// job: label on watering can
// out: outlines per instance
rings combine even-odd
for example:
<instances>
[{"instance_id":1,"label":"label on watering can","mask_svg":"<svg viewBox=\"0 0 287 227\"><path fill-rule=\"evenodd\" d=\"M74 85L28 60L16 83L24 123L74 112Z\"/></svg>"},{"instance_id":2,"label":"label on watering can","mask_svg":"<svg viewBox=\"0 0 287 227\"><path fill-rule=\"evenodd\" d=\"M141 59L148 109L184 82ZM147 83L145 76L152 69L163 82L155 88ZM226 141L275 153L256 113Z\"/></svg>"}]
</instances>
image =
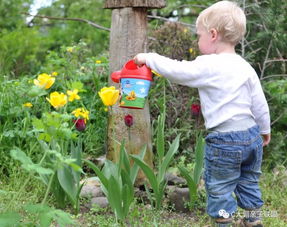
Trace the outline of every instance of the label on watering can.
<instances>
[{"instance_id":1,"label":"label on watering can","mask_svg":"<svg viewBox=\"0 0 287 227\"><path fill-rule=\"evenodd\" d=\"M122 78L120 82L121 84L121 92L120 107L131 108L144 108L145 104L148 94L151 82L148 80L139 79L131 78Z\"/></svg>"}]
</instances>

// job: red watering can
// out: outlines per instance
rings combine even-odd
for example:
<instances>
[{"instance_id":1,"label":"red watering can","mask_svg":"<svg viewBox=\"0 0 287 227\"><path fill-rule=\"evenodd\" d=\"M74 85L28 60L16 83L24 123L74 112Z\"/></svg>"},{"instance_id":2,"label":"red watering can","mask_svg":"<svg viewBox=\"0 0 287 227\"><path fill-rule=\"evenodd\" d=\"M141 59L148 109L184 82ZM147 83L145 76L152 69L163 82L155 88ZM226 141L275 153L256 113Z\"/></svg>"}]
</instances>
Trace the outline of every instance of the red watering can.
<instances>
[{"instance_id":1,"label":"red watering can","mask_svg":"<svg viewBox=\"0 0 287 227\"><path fill-rule=\"evenodd\" d=\"M111 79L116 83L120 83L121 93L120 103L120 107L127 108L141 109L144 108L147 97L152 79L152 71L145 65L140 67L135 64L133 60L130 60L124 64L123 68L119 71L113 72L111 75Z\"/></svg>"}]
</instances>

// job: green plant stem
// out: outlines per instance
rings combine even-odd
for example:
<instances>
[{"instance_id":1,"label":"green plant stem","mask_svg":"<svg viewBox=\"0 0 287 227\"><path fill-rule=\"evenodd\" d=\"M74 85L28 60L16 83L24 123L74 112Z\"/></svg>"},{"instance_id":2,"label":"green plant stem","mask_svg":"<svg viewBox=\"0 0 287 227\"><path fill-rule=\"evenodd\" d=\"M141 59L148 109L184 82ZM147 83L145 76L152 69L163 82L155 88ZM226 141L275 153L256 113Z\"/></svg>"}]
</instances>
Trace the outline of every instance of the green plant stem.
<instances>
[{"instance_id":1,"label":"green plant stem","mask_svg":"<svg viewBox=\"0 0 287 227\"><path fill-rule=\"evenodd\" d=\"M129 149L128 153L131 154L132 154L131 138L131 131L129 126L128 129L128 143Z\"/></svg>"},{"instance_id":2,"label":"green plant stem","mask_svg":"<svg viewBox=\"0 0 287 227\"><path fill-rule=\"evenodd\" d=\"M41 203L41 205L44 205L45 204L49 193L51 188L52 184L55 174L55 171L52 176L51 176L49 181L47 190L46 190L44 198Z\"/></svg>"}]
</instances>

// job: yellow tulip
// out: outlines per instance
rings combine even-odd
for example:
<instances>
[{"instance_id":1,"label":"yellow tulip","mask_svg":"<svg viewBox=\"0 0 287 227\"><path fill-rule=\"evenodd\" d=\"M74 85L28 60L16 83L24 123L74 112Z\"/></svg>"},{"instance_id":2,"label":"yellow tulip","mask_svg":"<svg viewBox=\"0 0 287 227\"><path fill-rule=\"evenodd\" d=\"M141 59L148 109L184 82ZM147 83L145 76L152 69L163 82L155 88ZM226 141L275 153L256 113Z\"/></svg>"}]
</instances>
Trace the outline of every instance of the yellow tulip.
<instances>
[{"instance_id":1,"label":"yellow tulip","mask_svg":"<svg viewBox=\"0 0 287 227\"><path fill-rule=\"evenodd\" d=\"M67 96L63 93L53 92L51 93L50 94L50 98L46 98L51 105L55 108L57 109L64 106L67 102Z\"/></svg>"},{"instance_id":2,"label":"yellow tulip","mask_svg":"<svg viewBox=\"0 0 287 227\"><path fill-rule=\"evenodd\" d=\"M85 124L87 119L88 121L89 119L89 111L88 111L83 108L79 108L75 109L72 113L77 118L81 117L85 119Z\"/></svg>"},{"instance_id":3,"label":"yellow tulip","mask_svg":"<svg viewBox=\"0 0 287 227\"><path fill-rule=\"evenodd\" d=\"M75 115L74 116L78 118L80 116L82 109L83 108L78 108L76 109L71 113Z\"/></svg>"},{"instance_id":4,"label":"yellow tulip","mask_svg":"<svg viewBox=\"0 0 287 227\"><path fill-rule=\"evenodd\" d=\"M54 77L58 76L58 72L54 71L54 73L53 71L51 75Z\"/></svg>"},{"instance_id":5,"label":"yellow tulip","mask_svg":"<svg viewBox=\"0 0 287 227\"><path fill-rule=\"evenodd\" d=\"M26 103L24 103L23 106L26 107L30 108L34 105L32 103L28 102Z\"/></svg>"},{"instance_id":6,"label":"yellow tulip","mask_svg":"<svg viewBox=\"0 0 287 227\"><path fill-rule=\"evenodd\" d=\"M74 49L74 47L67 47L66 50L67 52L72 53Z\"/></svg>"},{"instance_id":7,"label":"yellow tulip","mask_svg":"<svg viewBox=\"0 0 287 227\"><path fill-rule=\"evenodd\" d=\"M114 85L109 87L105 87L101 89L98 93L101 99L105 106L110 106L114 105L117 101L119 97L119 90L115 89Z\"/></svg>"},{"instance_id":8,"label":"yellow tulip","mask_svg":"<svg viewBox=\"0 0 287 227\"><path fill-rule=\"evenodd\" d=\"M75 99L78 100L80 99L80 96L78 94L78 89L73 89L75 90L70 91L72 90L68 90L67 93L69 97L69 101L71 102L75 100Z\"/></svg>"},{"instance_id":9,"label":"yellow tulip","mask_svg":"<svg viewBox=\"0 0 287 227\"><path fill-rule=\"evenodd\" d=\"M55 80L55 78L45 73L41 73L43 74L38 75L37 81L35 78L34 83L35 85L41 88L48 89L54 84Z\"/></svg>"}]
</instances>

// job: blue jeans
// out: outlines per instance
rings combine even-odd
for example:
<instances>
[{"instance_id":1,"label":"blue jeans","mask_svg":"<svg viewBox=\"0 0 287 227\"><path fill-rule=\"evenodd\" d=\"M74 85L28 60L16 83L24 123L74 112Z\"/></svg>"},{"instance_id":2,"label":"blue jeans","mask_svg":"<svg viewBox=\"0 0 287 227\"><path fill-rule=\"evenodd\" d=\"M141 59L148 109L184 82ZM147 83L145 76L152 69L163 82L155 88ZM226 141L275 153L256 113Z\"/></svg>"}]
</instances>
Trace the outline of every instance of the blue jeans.
<instances>
[{"instance_id":1,"label":"blue jeans","mask_svg":"<svg viewBox=\"0 0 287 227\"><path fill-rule=\"evenodd\" d=\"M206 138L205 157L205 168L204 177L207 196L207 212L211 217L216 218L229 217L236 212L238 206L244 209L251 210L260 208L263 204L261 197L261 193L258 184L261 173L261 168L263 148L263 142L257 125L244 131L220 132L210 132ZM232 196L234 191L236 199Z\"/></svg>"}]
</instances>

